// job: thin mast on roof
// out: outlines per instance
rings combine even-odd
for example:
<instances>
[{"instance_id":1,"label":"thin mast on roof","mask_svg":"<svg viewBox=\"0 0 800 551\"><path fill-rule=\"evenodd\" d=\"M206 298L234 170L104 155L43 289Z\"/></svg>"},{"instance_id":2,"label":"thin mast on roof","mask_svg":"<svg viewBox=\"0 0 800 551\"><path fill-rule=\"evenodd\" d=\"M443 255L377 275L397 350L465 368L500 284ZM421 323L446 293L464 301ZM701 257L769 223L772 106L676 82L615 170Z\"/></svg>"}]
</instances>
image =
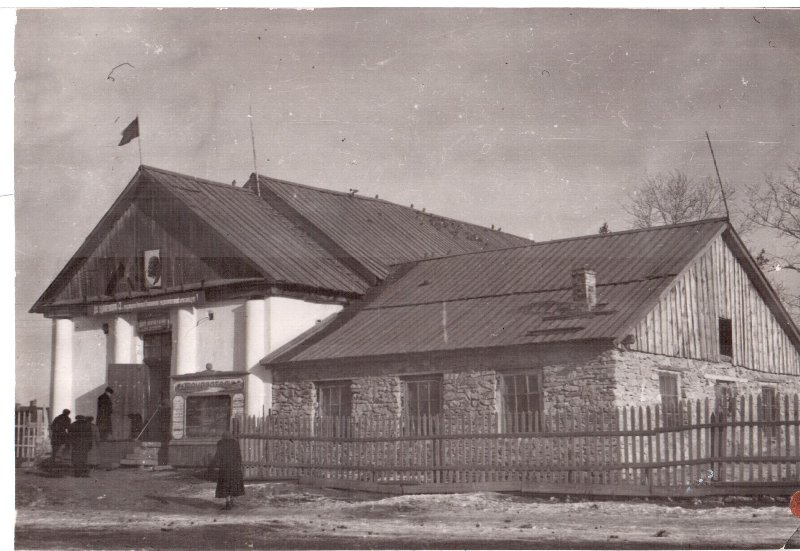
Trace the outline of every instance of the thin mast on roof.
<instances>
[{"instance_id":1,"label":"thin mast on roof","mask_svg":"<svg viewBox=\"0 0 800 551\"><path fill-rule=\"evenodd\" d=\"M711 153L719 183L726 214L726 219L730 222L730 217L724 187L722 183L717 163L712 146L708 132L706 130L706 135L708 143Z\"/></svg>"},{"instance_id":2,"label":"thin mast on roof","mask_svg":"<svg viewBox=\"0 0 800 551\"><path fill-rule=\"evenodd\" d=\"M249 107L249 112L248 116L250 123L251 142L252 146L253 160L255 177L256 183L257 195L261 198L259 175L257 167L256 151L253 126L252 106L252 102Z\"/></svg>"}]
</instances>

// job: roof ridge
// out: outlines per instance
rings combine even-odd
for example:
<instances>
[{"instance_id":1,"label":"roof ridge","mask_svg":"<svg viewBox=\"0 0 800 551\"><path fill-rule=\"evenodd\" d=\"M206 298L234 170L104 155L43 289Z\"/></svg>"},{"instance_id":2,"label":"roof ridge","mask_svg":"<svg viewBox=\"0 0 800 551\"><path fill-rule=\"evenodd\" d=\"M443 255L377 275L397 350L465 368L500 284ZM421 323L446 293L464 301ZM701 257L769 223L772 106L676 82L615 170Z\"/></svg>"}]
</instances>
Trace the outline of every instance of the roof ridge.
<instances>
[{"instance_id":1,"label":"roof ridge","mask_svg":"<svg viewBox=\"0 0 800 551\"><path fill-rule=\"evenodd\" d=\"M433 299L418 301L420 302L406 302L389 304L383 303L379 303L376 305L365 304L359 307L361 311L373 311L398 308L433 305L435 304L465 302L477 300L484 300L494 298L500 298L513 296L534 295L546 293L562 292L571 290L572 286L563 286L539 289L505 292L501 293L470 296L457 296L454 298L433 300ZM628 285L652 281L672 278L676 277L677 273L666 273L666 274L635 279L628 279L595 284L597 289L622 285Z\"/></svg>"},{"instance_id":2,"label":"roof ridge","mask_svg":"<svg viewBox=\"0 0 800 551\"><path fill-rule=\"evenodd\" d=\"M647 228L640 228L602 234L593 234L543 241L532 242L528 244L476 251L467 252L448 255L444 255L405 262L394 263L388 266L398 266L406 264L415 264L423 262L432 261L456 257L483 254L511 250L528 248L557 243L573 241L596 238L607 238L615 236L624 235L649 231L656 231L696 225L707 224L729 221L724 217L715 218L674 224L670 225L655 226Z\"/></svg>"},{"instance_id":3,"label":"roof ridge","mask_svg":"<svg viewBox=\"0 0 800 551\"><path fill-rule=\"evenodd\" d=\"M259 174L258 178L266 180L319 192L346 197L350 197L366 201L377 202L411 210L420 215L452 222L490 232L496 232L508 236L515 237L519 239L533 242L533 241L514 234L493 229L477 224L430 212L426 212L391 201L385 199L377 198L345 192L303 184ZM255 173L251 173L250 179L255 178Z\"/></svg>"},{"instance_id":4,"label":"roof ridge","mask_svg":"<svg viewBox=\"0 0 800 551\"><path fill-rule=\"evenodd\" d=\"M211 185L244 192L250 194L254 194L254 192L241 186L235 186L231 184L227 184L178 172L142 164L144 165L140 165L140 170L145 170L152 171L178 177L189 179L201 184Z\"/></svg>"}]
</instances>

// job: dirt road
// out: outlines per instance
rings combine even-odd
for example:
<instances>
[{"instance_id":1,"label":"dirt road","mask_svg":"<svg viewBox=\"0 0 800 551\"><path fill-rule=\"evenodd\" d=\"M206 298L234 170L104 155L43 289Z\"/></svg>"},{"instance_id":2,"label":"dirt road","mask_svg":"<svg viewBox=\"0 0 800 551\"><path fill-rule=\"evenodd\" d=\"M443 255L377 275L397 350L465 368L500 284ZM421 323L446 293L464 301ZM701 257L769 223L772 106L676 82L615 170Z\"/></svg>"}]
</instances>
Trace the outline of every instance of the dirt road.
<instances>
[{"instance_id":1,"label":"dirt road","mask_svg":"<svg viewBox=\"0 0 800 551\"><path fill-rule=\"evenodd\" d=\"M214 499L214 484L184 471L151 472L134 470L94 471L91 478L49 478L17 469L16 547L23 549L232 549L263 549L498 548L780 548L800 525L800 520L789 513L788 500L724 503L720 500L712 502L579 501L490 493L385 497L300 487L289 483L247 484L247 493L232 511L220 511L221 502Z\"/></svg>"}]
</instances>

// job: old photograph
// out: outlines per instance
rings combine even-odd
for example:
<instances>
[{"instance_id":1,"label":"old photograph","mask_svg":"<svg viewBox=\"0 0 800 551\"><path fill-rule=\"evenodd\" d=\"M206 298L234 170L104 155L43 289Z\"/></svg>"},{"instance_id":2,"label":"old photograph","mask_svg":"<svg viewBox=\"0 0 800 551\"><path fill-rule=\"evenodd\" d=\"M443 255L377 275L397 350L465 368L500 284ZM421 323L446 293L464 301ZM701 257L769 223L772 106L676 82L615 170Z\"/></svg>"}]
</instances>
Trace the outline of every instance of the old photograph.
<instances>
[{"instance_id":1,"label":"old photograph","mask_svg":"<svg viewBox=\"0 0 800 551\"><path fill-rule=\"evenodd\" d=\"M21 549L800 549L800 11L773 9L693 10L454 8L200 9L19 9L14 33L15 397L15 547Z\"/></svg>"}]
</instances>

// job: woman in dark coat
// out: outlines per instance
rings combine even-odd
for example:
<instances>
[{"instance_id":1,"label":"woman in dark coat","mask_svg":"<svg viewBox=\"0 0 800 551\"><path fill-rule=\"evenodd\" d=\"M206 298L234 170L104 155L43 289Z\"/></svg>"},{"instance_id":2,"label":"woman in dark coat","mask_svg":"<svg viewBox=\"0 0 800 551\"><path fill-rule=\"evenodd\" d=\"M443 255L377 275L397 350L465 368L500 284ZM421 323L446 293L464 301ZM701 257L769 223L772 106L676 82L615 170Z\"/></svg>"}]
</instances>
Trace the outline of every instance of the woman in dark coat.
<instances>
[{"instance_id":1,"label":"woman in dark coat","mask_svg":"<svg viewBox=\"0 0 800 551\"><path fill-rule=\"evenodd\" d=\"M217 444L215 463L218 469L218 474L215 497L227 499L223 509L229 509L233 507L233 497L244 495L243 475L241 453L238 441L226 430Z\"/></svg>"},{"instance_id":2,"label":"woman in dark coat","mask_svg":"<svg viewBox=\"0 0 800 551\"><path fill-rule=\"evenodd\" d=\"M89 477L89 472L87 457L92 445L92 431L91 426L84 416L77 415L74 422L69 426L69 437L71 448L71 457L74 474L75 477Z\"/></svg>"}]
</instances>

